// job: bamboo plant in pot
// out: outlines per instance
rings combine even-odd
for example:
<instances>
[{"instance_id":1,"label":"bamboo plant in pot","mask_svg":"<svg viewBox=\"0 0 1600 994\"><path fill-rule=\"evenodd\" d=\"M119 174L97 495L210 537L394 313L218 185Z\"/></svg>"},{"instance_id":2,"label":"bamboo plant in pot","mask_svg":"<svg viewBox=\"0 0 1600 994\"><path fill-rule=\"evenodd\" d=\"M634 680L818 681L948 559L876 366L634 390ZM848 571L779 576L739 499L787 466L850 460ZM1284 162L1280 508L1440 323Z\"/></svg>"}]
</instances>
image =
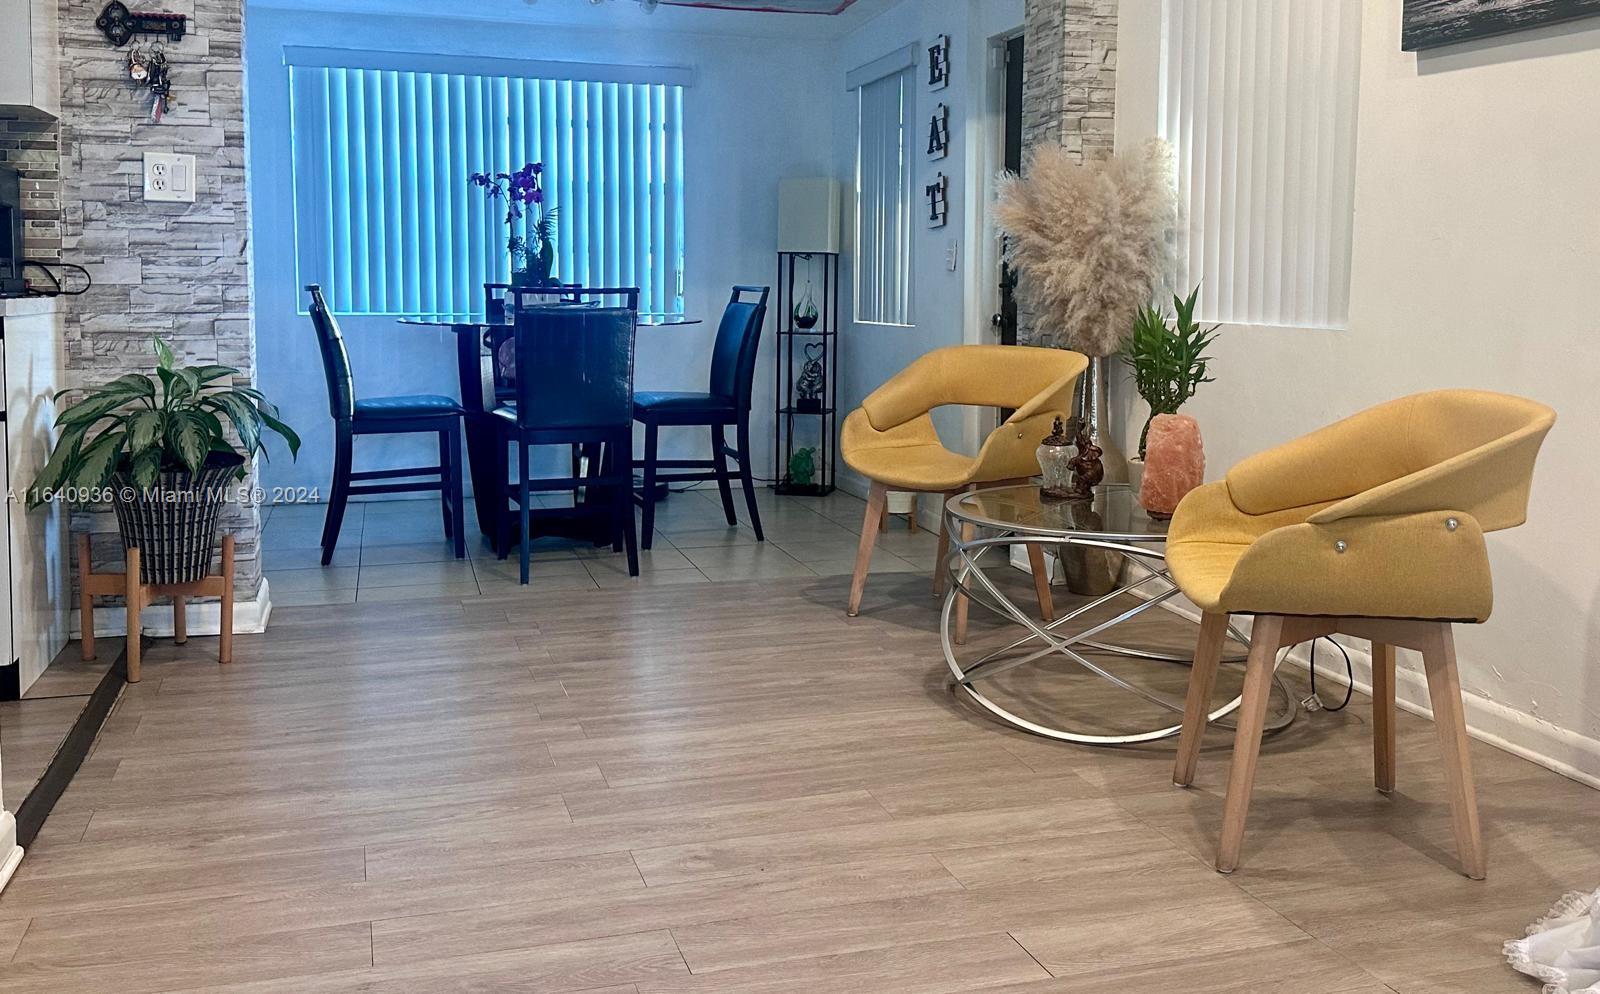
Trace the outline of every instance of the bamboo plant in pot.
<instances>
[{"instance_id":1,"label":"bamboo plant in pot","mask_svg":"<svg viewBox=\"0 0 1600 994\"><path fill-rule=\"evenodd\" d=\"M1184 493L1201 482L1204 464L1198 426L1191 418L1182 419L1187 423L1161 423L1158 419L1173 419L1201 385L1215 380L1208 374L1211 358L1207 353L1220 325L1204 326L1193 318L1200 290L1198 286L1185 298L1174 295L1172 318L1154 303L1143 307L1134 321L1132 332L1120 355L1132 374L1136 390L1150 409L1139 436L1137 460L1130 460L1130 481L1148 510L1156 516L1169 516ZM1152 478L1148 494L1143 473L1149 462L1153 425L1158 426L1159 442L1166 450L1155 454L1160 480Z\"/></svg>"},{"instance_id":2,"label":"bamboo plant in pot","mask_svg":"<svg viewBox=\"0 0 1600 994\"><path fill-rule=\"evenodd\" d=\"M207 573L230 478L244 480L247 460L263 450L263 436L268 430L282 437L294 457L301 441L259 389L232 383L239 370L219 364L178 366L167 342L155 336L155 375L134 372L91 388L55 418L58 436L50 458L27 496L30 507L54 499L76 504L112 503L124 547L139 547L141 583L176 584L197 582Z\"/></svg>"}]
</instances>

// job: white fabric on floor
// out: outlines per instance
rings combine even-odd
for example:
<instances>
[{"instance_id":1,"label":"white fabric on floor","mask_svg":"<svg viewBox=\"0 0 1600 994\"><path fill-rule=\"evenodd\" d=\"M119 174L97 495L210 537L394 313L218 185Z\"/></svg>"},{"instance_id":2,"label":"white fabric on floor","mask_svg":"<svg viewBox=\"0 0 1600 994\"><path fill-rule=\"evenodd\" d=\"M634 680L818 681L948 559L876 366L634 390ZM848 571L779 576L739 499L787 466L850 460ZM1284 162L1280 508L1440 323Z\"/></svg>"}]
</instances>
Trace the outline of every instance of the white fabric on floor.
<instances>
[{"instance_id":1,"label":"white fabric on floor","mask_svg":"<svg viewBox=\"0 0 1600 994\"><path fill-rule=\"evenodd\" d=\"M1600 994L1600 890L1588 893L1572 892L1563 897L1547 915L1529 927L1527 937L1505 942L1504 951L1508 962L1517 970L1543 981L1545 994Z\"/></svg>"}]
</instances>

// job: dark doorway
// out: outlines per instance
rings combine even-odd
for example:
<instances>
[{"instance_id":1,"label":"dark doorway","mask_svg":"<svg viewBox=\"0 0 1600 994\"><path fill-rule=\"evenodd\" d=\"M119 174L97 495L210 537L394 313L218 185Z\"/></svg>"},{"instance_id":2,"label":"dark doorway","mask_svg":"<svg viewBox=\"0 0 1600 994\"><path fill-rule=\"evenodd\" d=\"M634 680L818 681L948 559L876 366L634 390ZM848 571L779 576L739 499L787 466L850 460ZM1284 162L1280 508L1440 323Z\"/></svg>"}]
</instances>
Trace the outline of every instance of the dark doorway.
<instances>
[{"instance_id":1,"label":"dark doorway","mask_svg":"<svg viewBox=\"0 0 1600 994\"><path fill-rule=\"evenodd\" d=\"M1023 165L1023 118L1024 38L1020 35L1007 41L1005 49L1005 81L1003 167L1008 172L1020 173ZM994 319L1001 345L1016 345L1018 340L1018 309L1016 295L1016 274L1002 261L999 274L1000 308Z\"/></svg>"}]
</instances>

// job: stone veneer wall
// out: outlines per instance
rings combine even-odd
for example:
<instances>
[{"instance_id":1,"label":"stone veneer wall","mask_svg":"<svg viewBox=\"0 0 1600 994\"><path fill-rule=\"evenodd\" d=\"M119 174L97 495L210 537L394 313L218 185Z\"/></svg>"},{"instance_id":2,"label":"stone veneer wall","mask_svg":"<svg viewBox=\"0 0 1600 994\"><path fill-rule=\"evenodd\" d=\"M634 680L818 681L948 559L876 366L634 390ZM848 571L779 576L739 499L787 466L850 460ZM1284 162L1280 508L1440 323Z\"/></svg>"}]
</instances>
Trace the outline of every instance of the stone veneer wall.
<instances>
[{"instance_id":1,"label":"stone veneer wall","mask_svg":"<svg viewBox=\"0 0 1600 994\"><path fill-rule=\"evenodd\" d=\"M1027 0L1025 22L1027 52L1023 102L1024 150L1048 143L1057 143L1080 158L1104 158L1112 155L1116 81L1117 0Z\"/></svg>"},{"instance_id":2,"label":"stone veneer wall","mask_svg":"<svg viewBox=\"0 0 1600 994\"><path fill-rule=\"evenodd\" d=\"M223 363L241 369L247 382L254 379L255 356L249 264L242 63L242 0L172 0L161 8L189 15L188 32L180 43L162 43L172 68L174 105L159 124L149 122L149 95L129 83L124 69L128 48L113 49L92 23L100 5L60 0L62 257L89 268L95 284L90 292L65 303L65 343L68 386L100 381L152 365L151 334L160 333L185 360ZM195 154L198 196L193 204L145 203L142 198L142 153L147 150ZM258 510L233 503L224 515L224 528L236 536L236 596L243 602L255 597L260 582ZM93 530L113 530L108 514ZM80 514L74 528L87 527Z\"/></svg>"},{"instance_id":3,"label":"stone veneer wall","mask_svg":"<svg viewBox=\"0 0 1600 994\"><path fill-rule=\"evenodd\" d=\"M1056 143L1082 160L1110 157L1114 150L1114 124L1116 85L1117 0L1025 0L1025 71L1023 101L1023 137L1024 157L1037 148ZM1024 296L1019 307L1019 341L1034 342L1035 317Z\"/></svg>"},{"instance_id":4,"label":"stone veneer wall","mask_svg":"<svg viewBox=\"0 0 1600 994\"><path fill-rule=\"evenodd\" d=\"M61 258L62 226L59 127L55 121L26 119L0 114L0 162L18 171L21 179L22 206L25 224L25 250L27 258L54 262ZM41 275L30 271L29 279Z\"/></svg>"}]
</instances>

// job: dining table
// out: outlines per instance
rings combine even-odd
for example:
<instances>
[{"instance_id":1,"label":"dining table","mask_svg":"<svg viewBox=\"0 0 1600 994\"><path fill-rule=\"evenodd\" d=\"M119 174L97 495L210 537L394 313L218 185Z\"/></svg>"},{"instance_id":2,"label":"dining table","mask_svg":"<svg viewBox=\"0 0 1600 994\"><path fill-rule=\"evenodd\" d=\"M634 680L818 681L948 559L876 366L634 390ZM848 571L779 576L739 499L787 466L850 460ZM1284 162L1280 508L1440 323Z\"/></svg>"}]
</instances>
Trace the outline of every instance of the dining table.
<instances>
[{"instance_id":1,"label":"dining table","mask_svg":"<svg viewBox=\"0 0 1600 994\"><path fill-rule=\"evenodd\" d=\"M466 452L474 504L481 532L494 545L502 517L511 514L507 492L509 458L492 417L497 404L491 339L495 332L502 332L514 326L510 316L468 313L403 316L398 322L402 327L446 332L454 336L461 401L465 414ZM704 320L687 316L641 316L638 321L639 329L667 329L701 325ZM540 526L540 533L571 538L602 540L593 527L573 532L570 522L553 519ZM520 540L514 515L510 528L513 542Z\"/></svg>"}]
</instances>

